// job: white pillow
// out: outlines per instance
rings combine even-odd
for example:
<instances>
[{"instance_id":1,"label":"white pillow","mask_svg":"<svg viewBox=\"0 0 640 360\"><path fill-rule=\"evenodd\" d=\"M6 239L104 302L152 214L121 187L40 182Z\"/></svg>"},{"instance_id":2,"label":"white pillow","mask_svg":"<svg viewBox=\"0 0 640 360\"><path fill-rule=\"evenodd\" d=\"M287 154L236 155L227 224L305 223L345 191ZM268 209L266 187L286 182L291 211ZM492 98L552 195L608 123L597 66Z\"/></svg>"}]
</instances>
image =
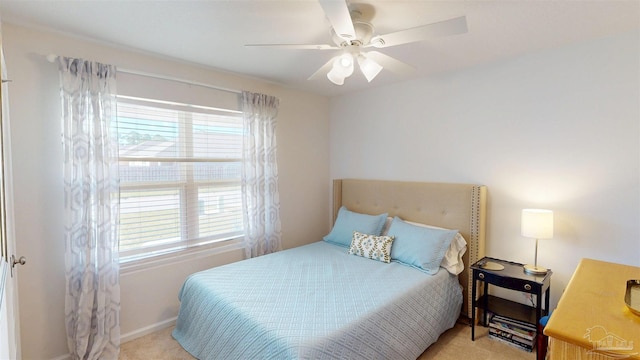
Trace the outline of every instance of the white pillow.
<instances>
[{"instance_id":1,"label":"white pillow","mask_svg":"<svg viewBox=\"0 0 640 360\"><path fill-rule=\"evenodd\" d=\"M450 274L456 275L460 274L464 269L463 256L467 249L467 243L463 236L459 233L457 233L451 242L440 264L440 266L447 270ZM387 235L390 224L393 218L388 217L383 228L382 234ZM444 229L444 228L432 226L420 223L405 221L405 222L410 224L429 228Z\"/></svg>"}]
</instances>

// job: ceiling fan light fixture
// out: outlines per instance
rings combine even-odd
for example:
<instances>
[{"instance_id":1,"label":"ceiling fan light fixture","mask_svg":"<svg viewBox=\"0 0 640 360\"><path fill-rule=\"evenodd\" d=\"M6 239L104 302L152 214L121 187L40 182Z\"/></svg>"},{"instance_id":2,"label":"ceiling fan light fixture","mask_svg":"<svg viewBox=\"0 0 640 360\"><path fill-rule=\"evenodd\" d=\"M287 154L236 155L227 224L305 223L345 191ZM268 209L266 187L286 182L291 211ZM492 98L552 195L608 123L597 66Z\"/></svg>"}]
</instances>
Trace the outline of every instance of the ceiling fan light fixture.
<instances>
[{"instance_id":1,"label":"ceiling fan light fixture","mask_svg":"<svg viewBox=\"0 0 640 360\"><path fill-rule=\"evenodd\" d=\"M365 55L361 54L358 57L358 63L361 71L367 80L369 83L382 71L383 67L379 64L370 58L367 58Z\"/></svg>"},{"instance_id":2,"label":"ceiling fan light fixture","mask_svg":"<svg viewBox=\"0 0 640 360\"><path fill-rule=\"evenodd\" d=\"M342 76L339 71L336 71L336 67L334 66L327 74L327 78L333 83L337 85L342 85L344 84L345 76Z\"/></svg>"},{"instance_id":3,"label":"ceiling fan light fixture","mask_svg":"<svg viewBox=\"0 0 640 360\"><path fill-rule=\"evenodd\" d=\"M332 68L327 74L327 78L332 82L337 85L344 85L344 79L352 75L354 71L354 61L352 53L344 53L333 60Z\"/></svg>"},{"instance_id":4,"label":"ceiling fan light fixture","mask_svg":"<svg viewBox=\"0 0 640 360\"><path fill-rule=\"evenodd\" d=\"M344 77L348 77L352 75L354 70L354 61L352 53L345 53L337 58L334 64L334 68L338 68L344 75Z\"/></svg>"}]
</instances>

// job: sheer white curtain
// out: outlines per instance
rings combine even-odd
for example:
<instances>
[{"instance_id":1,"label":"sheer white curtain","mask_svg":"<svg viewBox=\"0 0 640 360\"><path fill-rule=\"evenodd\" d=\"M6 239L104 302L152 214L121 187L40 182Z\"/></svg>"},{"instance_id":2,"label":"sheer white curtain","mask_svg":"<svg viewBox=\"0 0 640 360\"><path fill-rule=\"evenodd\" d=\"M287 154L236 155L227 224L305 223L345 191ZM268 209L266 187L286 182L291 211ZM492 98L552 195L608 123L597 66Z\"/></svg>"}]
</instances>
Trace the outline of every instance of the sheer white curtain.
<instances>
[{"instance_id":1,"label":"sheer white curtain","mask_svg":"<svg viewBox=\"0 0 640 360\"><path fill-rule=\"evenodd\" d=\"M281 250L281 226L279 213L280 209L278 183L278 173L276 159L276 117L278 110L279 100L272 96L247 92L241 94L244 129L242 183L245 235L245 251L248 258L270 253Z\"/></svg>"},{"instance_id":2,"label":"sheer white curtain","mask_svg":"<svg viewBox=\"0 0 640 360\"><path fill-rule=\"evenodd\" d=\"M65 316L68 347L73 359L118 359L120 334L119 322L120 302L117 226L118 214L117 138L114 132L116 111L115 67L85 60L60 57L58 61L60 73L62 105L65 198L66 286Z\"/></svg>"}]
</instances>

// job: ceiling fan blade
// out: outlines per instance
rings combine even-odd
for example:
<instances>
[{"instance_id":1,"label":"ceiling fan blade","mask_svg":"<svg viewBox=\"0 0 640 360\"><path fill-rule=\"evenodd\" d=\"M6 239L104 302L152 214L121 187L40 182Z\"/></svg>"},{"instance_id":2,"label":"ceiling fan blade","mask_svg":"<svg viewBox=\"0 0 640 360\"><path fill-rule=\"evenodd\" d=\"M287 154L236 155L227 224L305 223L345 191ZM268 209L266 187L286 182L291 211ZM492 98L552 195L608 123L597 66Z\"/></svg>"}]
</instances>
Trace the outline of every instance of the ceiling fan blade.
<instances>
[{"instance_id":1,"label":"ceiling fan blade","mask_svg":"<svg viewBox=\"0 0 640 360\"><path fill-rule=\"evenodd\" d=\"M353 24L347 4L345 0L318 0L336 34L340 37L346 40L351 40L356 38Z\"/></svg>"},{"instance_id":2,"label":"ceiling fan blade","mask_svg":"<svg viewBox=\"0 0 640 360\"><path fill-rule=\"evenodd\" d=\"M313 80L317 79L322 76L327 74L330 70L332 67L334 61L337 57L333 57L306 80Z\"/></svg>"},{"instance_id":3,"label":"ceiling fan blade","mask_svg":"<svg viewBox=\"0 0 640 360\"><path fill-rule=\"evenodd\" d=\"M400 75L404 75L412 73L416 69L411 66L392 57L377 51L370 51L366 53L366 56L370 58L376 62L384 68Z\"/></svg>"},{"instance_id":4,"label":"ceiling fan blade","mask_svg":"<svg viewBox=\"0 0 640 360\"><path fill-rule=\"evenodd\" d=\"M468 31L466 16L459 17L426 25L378 36L371 40L371 46L382 48L426 40L432 38L444 36L462 34Z\"/></svg>"},{"instance_id":5,"label":"ceiling fan blade","mask_svg":"<svg viewBox=\"0 0 640 360\"><path fill-rule=\"evenodd\" d=\"M330 50L341 49L335 45L321 44L247 44L243 46L250 47L265 47L285 49L299 49L320 50Z\"/></svg>"}]
</instances>

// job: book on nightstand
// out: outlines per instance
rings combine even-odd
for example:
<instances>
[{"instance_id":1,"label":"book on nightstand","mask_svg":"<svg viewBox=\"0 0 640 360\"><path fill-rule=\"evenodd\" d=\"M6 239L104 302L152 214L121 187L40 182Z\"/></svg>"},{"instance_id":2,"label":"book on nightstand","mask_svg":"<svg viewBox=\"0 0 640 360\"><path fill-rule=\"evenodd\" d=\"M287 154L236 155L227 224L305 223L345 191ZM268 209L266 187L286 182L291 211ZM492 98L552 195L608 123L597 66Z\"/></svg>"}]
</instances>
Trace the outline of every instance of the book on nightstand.
<instances>
[{"instance_id":1,"label":"book on nightstand","mask_svg":"<svg viewBox=\"0 0 640 360\"><path fill-rule=\"evenodd\" d=\"M491 314L489 322L489 337L529 352L532 352L535 345L536 331L535 327L531 324L505 317L495 314Z\"/></svg>"}]
</instances>

